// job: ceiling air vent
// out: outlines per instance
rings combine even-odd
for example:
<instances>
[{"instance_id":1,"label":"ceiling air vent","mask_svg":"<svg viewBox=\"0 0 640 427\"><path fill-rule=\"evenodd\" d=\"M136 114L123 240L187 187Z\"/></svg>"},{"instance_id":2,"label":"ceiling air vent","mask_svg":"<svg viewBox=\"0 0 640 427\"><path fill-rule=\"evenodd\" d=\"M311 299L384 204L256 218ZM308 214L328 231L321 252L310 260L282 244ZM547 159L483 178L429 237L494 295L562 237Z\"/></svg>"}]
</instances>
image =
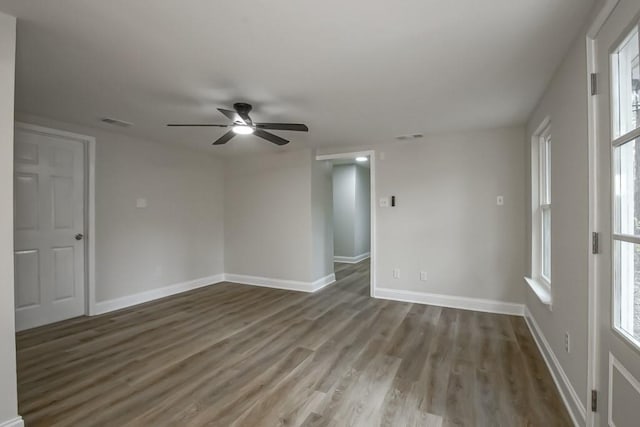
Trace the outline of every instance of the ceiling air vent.
<instances>
[{"instance_id":1,"label":"ceiling air vent","mask_svg":"<svg viewBox=\"0 0 640 427\"><path fill-rule=\"evenodd\" d=\"M101 122L114 126L117 126L125 128L133 125L132 123L121 120L116 119L107 117L101 119Z\"/></svg>"},{"instance_id":2,"label":"ceiling air vent","mask_svg":"<svg viewBox=\"0 0 640 427\"><path fill-rule=\"evenodd\" d=\"M425 135L417 133L419 134L413 134L397 136L396 139L400 141L405 141L422 138L425 137L423 136Z\"/></svg>"}]
</instances>

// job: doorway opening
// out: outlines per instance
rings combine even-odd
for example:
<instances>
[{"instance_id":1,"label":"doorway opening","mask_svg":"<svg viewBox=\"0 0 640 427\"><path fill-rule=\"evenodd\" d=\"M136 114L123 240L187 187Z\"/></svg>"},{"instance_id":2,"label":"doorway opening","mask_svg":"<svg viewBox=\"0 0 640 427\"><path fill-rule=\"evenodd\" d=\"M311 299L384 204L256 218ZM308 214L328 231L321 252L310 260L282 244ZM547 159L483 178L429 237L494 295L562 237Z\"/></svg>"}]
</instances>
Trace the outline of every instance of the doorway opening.
<instances>
[{"instance_id":1,"label":"doorway opening","mask_svg":"<svg viewBox=\"0 0 640 427\"><path fill-rule=\"evenodd\" d=\"M369 264L370 280L370 295L374 297L375 283L375 153L370 151L316 156L316 160L327 161L332 165L332 208L333 218L332 222L333 234L333 256L334 268L338 276L341 269L347 269L358 263Z\"/></svg>"}]
</instances>

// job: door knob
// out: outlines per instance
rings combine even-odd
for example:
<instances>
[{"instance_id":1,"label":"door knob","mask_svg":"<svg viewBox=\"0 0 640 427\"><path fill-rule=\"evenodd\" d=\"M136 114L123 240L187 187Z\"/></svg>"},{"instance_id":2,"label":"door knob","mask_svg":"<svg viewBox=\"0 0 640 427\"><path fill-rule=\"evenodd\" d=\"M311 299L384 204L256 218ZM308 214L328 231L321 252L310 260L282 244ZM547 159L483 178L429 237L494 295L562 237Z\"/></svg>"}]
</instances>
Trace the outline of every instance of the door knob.
<instances>
[{"instance_id":1,"label":"door knob","mask_svg":"<svg viewBox=\"0 0 640 427\"><path fill-rule=\"evenodd\" d=\"M79 233L75 235L75 240L79 240L78 241L82 240L84 236L82 235L84 234Z\"/></svg>"}]
</instances>

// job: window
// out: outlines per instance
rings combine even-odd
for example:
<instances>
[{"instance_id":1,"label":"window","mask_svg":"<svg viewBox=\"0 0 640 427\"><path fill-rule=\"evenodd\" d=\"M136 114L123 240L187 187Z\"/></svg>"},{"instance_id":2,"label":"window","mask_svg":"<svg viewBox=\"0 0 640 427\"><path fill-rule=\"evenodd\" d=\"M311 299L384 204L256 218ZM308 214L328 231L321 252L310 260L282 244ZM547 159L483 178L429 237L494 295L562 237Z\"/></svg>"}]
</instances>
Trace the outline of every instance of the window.
<instances>
[{"instance_id":1,"label":"window","mask_svg":"<svg viewBox=\"0 0 640 427\"><path fill-rule=\"evenodd\" d=\"M540 154L539 158L540 170L539 200L541 240L541 264L540 275L548 287L551 283L551 152L550 148L551 141L550 130L548 126L540 136Z\"/></svg>"},{"instance_id":2,"label":"window","mask_svg":"<svg viewBox=\"0 0 640 427\"><path fill-rule=\"evenodd\" d=\"M531 191L532 199L532 244L531 277L525 277L526 282L542 303L546 305L551 309L552 300L551 293L551 281L552 277L551 266L551 228L552 224L551 193L551 142L550 121L547 117L539 127L532 138L531 149L532 171L532 187Z\"/></svg>"},{"instance_id":3,"label":"window","mask_svg":"<svg viewBox=\"0 0 640 427\"><path fill-rule=\"evenodd\" d=\"M640 140L639 136L640 120L640 96L639 33L637 25L611 55L612 87L613 163L613 182L614 190L613 222L614 326L621 333L640 346Z\"/></svg>"}]
</instances>

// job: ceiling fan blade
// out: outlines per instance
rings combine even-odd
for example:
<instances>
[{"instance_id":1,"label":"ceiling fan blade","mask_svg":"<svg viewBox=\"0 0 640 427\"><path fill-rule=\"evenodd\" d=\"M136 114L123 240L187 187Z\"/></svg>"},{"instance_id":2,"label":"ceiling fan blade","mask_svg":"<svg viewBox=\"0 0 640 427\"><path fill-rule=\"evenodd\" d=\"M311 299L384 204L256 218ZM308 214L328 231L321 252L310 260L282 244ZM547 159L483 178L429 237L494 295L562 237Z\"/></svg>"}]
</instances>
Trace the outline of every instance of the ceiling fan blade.
<instances>
[{"instance_id":1,"label":"ceiling fan blade","mask_svg":"<svg viewBox=\"0 0 640 427\"><path fill-rule=\"evenodd\" d=\"M221 137L212 144L213 145L221 145L225 144L230 140L236 135L234 131L230 130L227 132Z\"/></svg>"},{"instance_id":2,"label":"ceiling fan blade","mask_svg":"<svg viewBox=\"0 0 640 427\"><path fill-rule=\"evenodd\" d=\"M246 125L251 126L253 125L252 119L250 118L248 113L240 112L236 113L239 115L242 120Z\"/></svg>"},{"instance_id":3,"label":"ceiling fan blade","mask_svg":"<svg viewBox=\"0 0 640 427\"><path fill-rule=\"evenodd\" d=\"M254 125L258 128L263 129L276 130L297 131L308 132L309 130L307 126L303 124L279 123L257 123Z\"/></svg>"},{"instance_id":4,"label":"ceiling fan blade","mask_svg":"<svg viewBox=\"0 0 640 427\"><path fill-rule=\"evenodd\" d=\"M243 120L237 112L235 111L219 108L218 107L218 111L234 122L243 122Z\"/></svg>"},{"instance_id":5,"label":"ceiling fan blade","mask_svg":"<svg viewBox=\"0 0 640 427\"><path fill-rule=\"evenodd\" d=\"M255 129L254 133L253 134L268 141L278 145L285 145L289 143L289 141L269 132L259 129Z\"/></svg>"},{"instance_id":6,"label":"ceiling fan blade","mask_svg":"<svg viewBox=\"0 0 640 427\"><path fill-rule=\"evenodd\" d=\"M183 124L171 123L173 124L168 124L165 126L172 127L229 127L229 125L213 124Z\"/></svg>"}]
</instances>

